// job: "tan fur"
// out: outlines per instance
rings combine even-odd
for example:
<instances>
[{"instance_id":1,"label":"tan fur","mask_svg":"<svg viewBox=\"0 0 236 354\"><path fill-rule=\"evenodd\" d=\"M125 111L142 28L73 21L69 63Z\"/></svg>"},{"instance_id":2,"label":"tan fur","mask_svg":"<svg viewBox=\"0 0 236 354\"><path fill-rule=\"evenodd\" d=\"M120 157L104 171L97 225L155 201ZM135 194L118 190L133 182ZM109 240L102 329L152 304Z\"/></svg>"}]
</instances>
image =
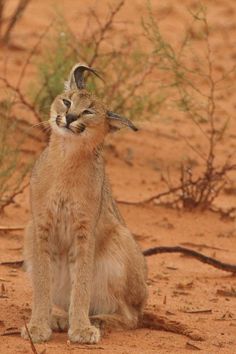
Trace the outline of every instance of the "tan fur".
<instances>
[{"instance_id":1,"label":"tan fur","mask_svg":"<svg viewBox=\"0 0 236 354\"><path fill-rule=\"evenodd\" d=\"M103 103L85 89L77 90L73 76L74 68L71 73L67 85L67 90L56 98L51 107L50 125L52 131L48 147L44 150L34 167L31 180L31 220L26 230L25 245L25 256L27 267L32 276L33 290L33 300L32 315L28 326L33 342L47 341L50 337L53 329L68 329L69 338L72 342L97 343L100 337L99 328L91 324L90 320L97 325L102 321L114 327L136 328L141 317L147 296L146 279L146 264L142 254L120 215L112 196L109 184L104 170L103 149L104 139L113 123L108 119ZM66 122L65 116L68 112L79 115L79 119L70 124L70 131L64 127ZM64 316L53 315L52 308L54 304L64 311ZM62 99L70 99L71 107L67 110ZM86 109L92 109L93 114L80 114ZM26 329L22 328L22 336L27 338ZM81 132L81 124L85 125L85 130Z\"/></svg>"}]
</instances>

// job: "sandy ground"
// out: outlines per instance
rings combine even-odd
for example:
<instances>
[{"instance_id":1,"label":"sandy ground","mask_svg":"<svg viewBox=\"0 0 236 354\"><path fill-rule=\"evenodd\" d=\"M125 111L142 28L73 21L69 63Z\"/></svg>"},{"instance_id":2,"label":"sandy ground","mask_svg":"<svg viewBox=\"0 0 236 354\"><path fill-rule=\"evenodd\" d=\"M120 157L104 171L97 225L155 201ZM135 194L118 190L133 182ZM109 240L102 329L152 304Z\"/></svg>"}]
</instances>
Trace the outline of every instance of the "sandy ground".
<instances>
[{"instance_id":1,"label":"sandy ground","mask_svg":"<svg viewBox=\"0 0 236 354\"><path fill-rule=\"evenodd\" d=\"M236 288L236 278L228 273L218 270L187 257L163 254L148 258L149 275L148 279L149 297L147 308L154 313L160 312L172 319L181 321L205 334L206 340L202 342L194 342L183 336L162 331L157 331L143 328L132 331L114 332L105 335L99 344L93 346L73 345L67 342L67 335L63 333L53 335L52 339L49 343L36 345L38 353L56 354L71 353L177 353L181 354L194 352L199 349L204 353L227 353L232 354L236 352L236 298L232 296L222 296L222 290L229 291ZM170 119L165 120L158 116L154 122L140 124L141 130L137 133L123 132L108 138L106 152L107 168L115 196L119 200L142 200L164 189L161 179L161 173L167 166L171 166L174 180L178 176L177 164L186 155L198 160L183 140L178 139L177 131L193 141L204 147L201 135L188 121L182 121L170 114ZM126 205L120 204L121 211L128 225L143 249L160 245L183 245L230 263L236 263L236 236L235 221L221 218L219 214L208 212L183 212L153 204ZM5 55L9 56L8 68L13 81L19 66L24 62L27 52L52 17L54 3L62 9L74 32L83 24L83 14L86 9L83 1L59 1L33 0L26 13L15 32L14 43L23 47L23 52L13 49L0 51L1 66ZM0 335L7 330L18 331L30 314L31 302L31 287L27 275L23 270L0 266ZM212 41L219 69L234 65L236 54L235 40L236 30L236 4L234 0L220 1L209 1L204 1L208 6L209 19L213 29ZM183 27L186 19L184 8L196 6L195 0L182 1L180 5L175 5L169 0L160 6L153 0L153 7L163 29L170 38L176 38ZM221 99L221 110L231 116L230 127L220 147L219 161L229 152L236 149L235 120L234 114L236 94L233 87L227 94L223 92ZM0 232L0 261L10 261L22 259L23 231ZM25 225L29 215L28 189L17 198L17 204L7 209L5 215L1 216L1 225ZM0 336L0 354L33 353L29 343L16 334L9 336ZM120 13L120 20L130 20L134 23L126 25L135 31L138 25L138 19L145 6L143 0L128 1ZM233 186L231 194L223 193L217 201L217 206L228 207L236 205L235 183L236 177L232 174ZM106 11L107 1L101 1L97 7L98 14L102 17ZM33 79L34 69L32 64L28 71L29 80ZM16 1L9 1L9 8L14 5ZM99 3L91 0L88 4L93 5Z\"/></svg>"}]
</instances>

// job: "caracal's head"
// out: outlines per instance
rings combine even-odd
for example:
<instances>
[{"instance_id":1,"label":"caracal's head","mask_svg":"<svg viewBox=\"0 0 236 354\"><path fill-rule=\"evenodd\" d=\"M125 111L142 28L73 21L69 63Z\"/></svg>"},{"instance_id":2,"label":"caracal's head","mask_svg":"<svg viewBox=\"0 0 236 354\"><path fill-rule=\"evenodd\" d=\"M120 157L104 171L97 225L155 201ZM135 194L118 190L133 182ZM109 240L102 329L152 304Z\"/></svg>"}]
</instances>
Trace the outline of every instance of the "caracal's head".
<instances>
[{"instance_id":1,"label":"caracal's head","mask_svg":"<svg viewBox=\"0 0 236 354\"><path fill-rule=\"evenodd\" d=\"M98 73L93 69L84 64L76 64L73 68L65 85L65 91L56 97L51 107L50 123L52 129L52 133L60 136L71 141L76 139L84 144L93 145L93 148L102 143L107 133L122 128L120 127L127 126L135 131L138 129L129 120L112 112L105 107L101 100L96 97L86 89L83 75L85 71L89 71L99 77Z\"/></svg>"}]
</instances>

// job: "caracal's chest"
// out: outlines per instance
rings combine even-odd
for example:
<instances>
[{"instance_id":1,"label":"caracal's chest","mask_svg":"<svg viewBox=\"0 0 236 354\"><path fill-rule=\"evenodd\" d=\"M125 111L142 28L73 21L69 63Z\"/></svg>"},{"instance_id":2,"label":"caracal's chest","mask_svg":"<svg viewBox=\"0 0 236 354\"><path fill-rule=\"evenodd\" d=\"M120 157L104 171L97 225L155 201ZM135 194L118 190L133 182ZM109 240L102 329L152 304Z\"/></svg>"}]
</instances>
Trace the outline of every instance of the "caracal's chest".
<instances>
[{"instance_id":1,"label":"caracal's chest","mask_svg":"<svg viewBox=\"0 0 236 354\"><path fill-rule=\"evenodd\" d=\"M59 176L57 182L50 188L45 196L47 207L47 211L50 215L50 219L52 220L50 241L53 248L58 250L61 253L71 248L76 238L75 230L78 230L79 225L88 225L96 216L99 208L101 196L101 188L93 183L94 182L90 177L85 175L81 176L76 175L74 179L64 180ZM86 179L86 183L81 179Z\"/></svg>"},{"instance_id":2,"label":"caracal's chest","mask_svg":"<svg viewBox=\"0 0 236 354\"><path fill-rule=\"evenodd\" d=\"M76 218L76 222L80 222L79 219L79 212L80 207L78 202L76 208L73 204L69 199L65 199L62 195L58 195L55 199L51 200L51 204L50 207L53 219L53 222L51 236L51 243L52 247L60 253L68 249L72 246L73 242L73 227L75 223L75 216ZM75 208L77 210L77 214L76 212Z\"/></svg>"},{"instance_id":3,"label":"caracal's chest","mask_svg":"<svg viewBox=\"0 0 236 354\"><path fill-rule=\"evenodd\" d=\"M46 197L47 199L47 208L48 212L51 216L52 223L51 228L51 235L50 239L51 247L56 250L60 253L65 251L72 247L75 237L74 231L78 225L84 222L87 217L86 202L88 195L87 191L85 187L80 188L79 184L76 185L73 183L67 186L63 186L59 183L55 183L55 185L51 189Z\"/></svg>"}]
</instances>

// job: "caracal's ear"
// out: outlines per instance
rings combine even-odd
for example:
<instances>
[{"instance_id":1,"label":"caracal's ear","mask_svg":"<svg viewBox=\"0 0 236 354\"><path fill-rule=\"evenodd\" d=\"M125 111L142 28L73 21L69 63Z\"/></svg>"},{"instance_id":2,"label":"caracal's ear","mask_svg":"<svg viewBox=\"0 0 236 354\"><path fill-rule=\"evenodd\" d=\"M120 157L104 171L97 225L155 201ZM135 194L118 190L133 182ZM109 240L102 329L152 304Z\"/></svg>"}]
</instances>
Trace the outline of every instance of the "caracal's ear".
<instances>
[{"instance_id":1,"label":"caracal's ear","mask_svg":"<svg viewBox=\"0 0 236 354\"><path fill-rule=\"evenodd\" d=\"M116 131L126 126L133 130L134 131L138 131L138 129L131 121L126 118L119 115L113 112L109 111L107 111L107 118L110 130L111 131Z\"/></svg>"},{"instance_id":2,"label":"caracal's ear","mask_svg":"<svg viewBox=\"0 0 236 354\"><path fill-rule=\"evenodd\" d=\"M68 79L65 84L65 90L85 89L86 87L85 81L84 78L84 72L87 71L92 73L98 77L102 80L104 80L102 78L95 69L91 68L85 64L83 63L77 63L72 69L69 75Z\"/></svg>"}]
</instances>

